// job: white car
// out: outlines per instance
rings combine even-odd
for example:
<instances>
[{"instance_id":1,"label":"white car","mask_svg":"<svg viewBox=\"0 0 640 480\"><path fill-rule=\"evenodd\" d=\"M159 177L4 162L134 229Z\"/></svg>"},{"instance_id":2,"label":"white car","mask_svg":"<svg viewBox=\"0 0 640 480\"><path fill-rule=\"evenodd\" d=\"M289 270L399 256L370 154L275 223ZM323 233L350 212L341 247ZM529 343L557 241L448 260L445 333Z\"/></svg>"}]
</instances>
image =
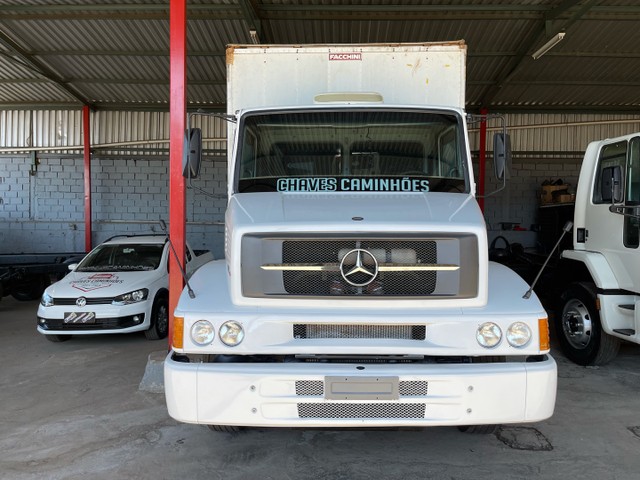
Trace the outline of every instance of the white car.
<instances>
[{"instance_id":1,"label":"white car","mask_svg":"<svg viewBox=\"0 0 640 480\"><path fill-rule=\"evenodd\" d=\"M148 339L160 339L166 337L168 330L168 258L172 255L171 246L166 235L148 235L144 236L120 236L111 238L94 249L77 264L68 266L71 272L64 278L48 287L43 293L37 315L37 330L53 343L67 340L73 335L120 333L143 331ZM209 251L196 253L187 244L185 249L186 265L185 272L188 277L200 266L214 258Z\"/></svg>"}]
</instances>

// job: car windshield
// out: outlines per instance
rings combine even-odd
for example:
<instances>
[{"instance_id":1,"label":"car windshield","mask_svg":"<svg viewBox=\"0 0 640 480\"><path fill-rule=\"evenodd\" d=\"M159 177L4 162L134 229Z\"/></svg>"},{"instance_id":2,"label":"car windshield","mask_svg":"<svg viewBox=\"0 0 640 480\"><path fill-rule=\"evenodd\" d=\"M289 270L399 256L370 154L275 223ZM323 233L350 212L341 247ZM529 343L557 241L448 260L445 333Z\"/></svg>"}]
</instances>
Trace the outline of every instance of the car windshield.
<instances>
[{"instance_id":1,"label":"car windshield","mask_svg":"<svg viewBox=\"0 0 640 480\"><path fill-rule=\"evenodd\" d=\"M334 191L419 192L436 191L469 192L462 127L459 116L452 113L406 110L322 110L313 111L293 111L261 113L247 116L240 127L240 149L235 188L237 192L279 191L318 192Z\"/></svg>"},{"instance_id":2,"label":"car windshield","mask_svg":"<svg viewBox=\"0 0 640 480\"><path fill-rule=\"evenodd\" d=\"M160 244L110 244L99 246L83 259L75 270L79 272L112 271L144 271L155 270L160 265L161 257L163 251L164 245Z\"/></svg>"}]
</instances>

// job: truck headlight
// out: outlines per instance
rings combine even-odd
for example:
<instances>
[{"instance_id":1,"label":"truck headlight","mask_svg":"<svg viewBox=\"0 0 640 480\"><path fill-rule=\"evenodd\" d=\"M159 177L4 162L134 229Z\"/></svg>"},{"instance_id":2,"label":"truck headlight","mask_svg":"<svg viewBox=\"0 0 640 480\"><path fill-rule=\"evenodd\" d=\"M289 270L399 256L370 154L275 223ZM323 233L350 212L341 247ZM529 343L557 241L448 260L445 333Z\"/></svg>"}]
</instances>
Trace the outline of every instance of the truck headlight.
<instances>
[{"instance_id":1,"label":"truck headlight","mask_svg":"<svg viewBox=\"0 0 640 480\"><path fill-rule=\"evenodd\" d=\"M205 320L199 320L192 325L191 330L191 338L193 342L199 345L204 346L210 344L213 340L215 336L215 330L213 326L209 321Z\"/></svg>"},{"instance_id":2,"label":"truck headlight","mask_svg":"<svg viewBox=\"0 0 640 480\"><path fill-rule=\"evenodd\" d=\"M516 322L510 325L506 333L506 337L509 344L514 347L519 348L524 347L530 342L532 335L531 331L527 324L520 322Z\"/></svg>"},{"instance_id":3,"label":"truck headlight","mask_svg":"<svg viewBox=\"0 0 640 480\"><path fill-rule=\"evenodd\" d=\"M114 297L112 303L114 305L126 305L143 301L147 299L148 293L148 289L139 289L125 294Z\"/></svg>"},{"instance_id":4,"label":"truck headlight","mask_svg":"<svg viewBox=\"0 0 640 480\"><path fill-rule=\"evenodd\" d=\"M220 339L225 345L230 346L237 346L243 341L244 337L244 331L242 326L239 322L233 321L227 321L220 327L219 334Z\"/></svg>"},{"instance_id":5,"label":"truck headlight","mask_svg":"<svg viewBox=\"0 0 640 480\"><path fill-rule=\"evenodd\" d=\"M41 305L45 307L49 307L54 305L54 299L46 292L44 292L42 296L40 301Z\"/></svg>"},{"instance_id":6,"label":"truck headlight","mask_svg":"<svg viewBox=\"0 0 640 480\"><path fill-rule=\"evenodd\" d=\"M497 324L491 322L487 322L479 326L477 330L476 335L477 340L480 345L486 348L492 348L496 346L500 343L502 336L502 332L500 328Z\"/></svg>"}]
</instances>

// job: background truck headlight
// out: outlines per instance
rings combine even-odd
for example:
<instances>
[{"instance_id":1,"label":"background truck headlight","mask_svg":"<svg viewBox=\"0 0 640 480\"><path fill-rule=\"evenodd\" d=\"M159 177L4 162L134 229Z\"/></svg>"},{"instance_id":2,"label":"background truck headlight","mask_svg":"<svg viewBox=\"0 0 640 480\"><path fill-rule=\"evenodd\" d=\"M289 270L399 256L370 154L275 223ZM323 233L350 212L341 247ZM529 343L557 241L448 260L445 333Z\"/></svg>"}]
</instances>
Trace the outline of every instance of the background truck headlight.
<instances>
[{"instance_id":1,"label":"background truck headlight","mask_svg":"<svg viewBox=\"0 0 640 480\"><path fill-rule=\"evenodd\" d=\"M213 340L215 336L215 330L213 326L209 321L204 320L200 320L195 322L191 328L191 338L193 342L199 345L204 346L210 344Z\"/></svg>"},{"instance_id":2,"label":"background truck headlight","mask_svg":"<svg viewBox=\"0 0 640 480\"><path fill-rule=\"evenodd\" d=\"M500 328L497 324L491 322L487 322L479 326L477 330L476 335L477 340L480 345L486 348L492 348L496 346L500 343L502 336L502 332Z\"/></svg>"},{"instance_id":3,"label":"background truck headlight","mask_svg":"<svg viewBox=\"0 0 640 480\"><path fill-rule=\"evenodd\" d=\"M241 324L235 321L227 321L220 327L219 334L220 339L225 345L230 346L235 346L241 343L244 338L244 332L243 328Z\"/></svg>"},{"instance_id":4,"label":"background truck headlight","mask_svg":"<svg viewBox=\"0 0 640 480\"><path fill-rule=\"evenodd\" d=\"M507 328L506 337L508 342L511 346L516 347L523 347L527 345L530 341L532 336L530 328L525 323L521 322L515 322Z\"/></svg>"}]
</instances>

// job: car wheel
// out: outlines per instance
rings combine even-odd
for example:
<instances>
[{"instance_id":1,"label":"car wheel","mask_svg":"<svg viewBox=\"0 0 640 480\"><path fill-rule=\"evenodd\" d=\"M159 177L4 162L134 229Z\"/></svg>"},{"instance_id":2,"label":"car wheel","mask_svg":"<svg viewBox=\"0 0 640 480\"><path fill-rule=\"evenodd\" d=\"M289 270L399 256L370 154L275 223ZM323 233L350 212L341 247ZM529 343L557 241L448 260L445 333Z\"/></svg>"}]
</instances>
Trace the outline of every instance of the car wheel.
<instances>
[{"instance_id":1,"label":"car wheel","mask_svg":"<svg viewBox=\"0 0 640 480\"><path fill-rule=\"evenodd\" d=\"M169 315L168 298L165 296L158 296L154 301L151 314L150 328L145 333L146 338L150 340L156 340L165 338L168 334L169 322Z\"/></svg>"},{"instance_id":2,"label":"car wheel","mask_svg":"<svg viewBox=\"0 0 640 480\"><path fill-rule=\"evenodd\" d=\"M71 335L63 335L53 334L51 335L45 335L46 339L51 342L58 343L67 341L71 339Z\"/></svg>"},{"instance_id":3,"label":"car wheel","mask_svg":"<svg viewBox=\"0 0 640 480\"><path fill-rule=\"evenodd\" d=\"M573 284L561 295L561 307L555 317L556 329L563 352L572 361L580 365L603 365L611 361L617 355L620 343L618 339L605 333L602 329L599 313L596 307L596 299L595 290L584 284Z\"/></svg>"}]
</instances>

